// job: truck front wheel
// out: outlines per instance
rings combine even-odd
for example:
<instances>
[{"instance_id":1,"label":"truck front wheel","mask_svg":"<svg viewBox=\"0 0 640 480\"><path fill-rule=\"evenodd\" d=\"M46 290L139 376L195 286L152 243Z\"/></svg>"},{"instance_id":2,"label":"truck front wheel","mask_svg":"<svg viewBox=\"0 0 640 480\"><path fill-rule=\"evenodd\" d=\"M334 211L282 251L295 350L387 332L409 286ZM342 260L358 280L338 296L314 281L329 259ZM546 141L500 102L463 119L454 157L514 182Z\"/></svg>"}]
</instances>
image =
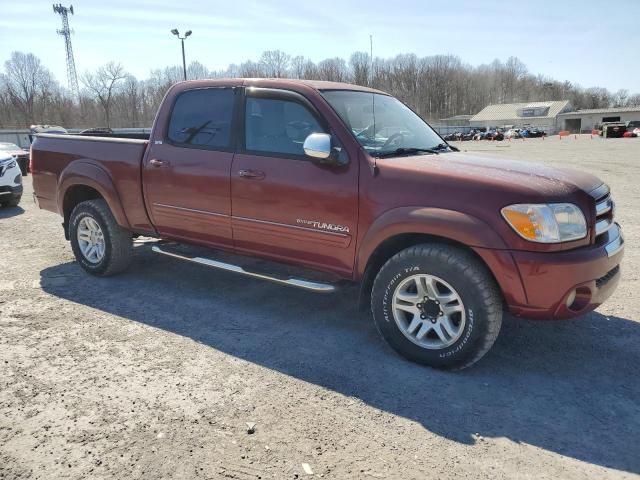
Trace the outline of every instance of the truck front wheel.
<instances>
[{"instance_id":1,"label":"truck front wheel","mask_svg":"<svg viewBox=\"0 0 640 480\"><path fill-rule=\"evenodd\" d=\"M69 235L73 252L78 262L84 270L94 275L101 276L107 276L122 272L127 268L131 261L132 253L132 238L130 233L118 225L106 202L101 199L80 202L72 211L69 222Z\"/></svg>"},{"instance_id":2,"label":"truck front wheel","mask_svg":"<svg viewBox=\"0 0 640 480\"><path fill-rule=\"evenodd\" d=\"M378 330L388 343L399 353L412 361L437 368L450 369L460 369L468 367L477 361L491 348L499 333L502 319L502 299L494 280L484 265L468 252L452 246L440 244L424 244L405 249L389 259L379 272L374 282L371 298L372 313Z\"/></svg>"}]
</instances>

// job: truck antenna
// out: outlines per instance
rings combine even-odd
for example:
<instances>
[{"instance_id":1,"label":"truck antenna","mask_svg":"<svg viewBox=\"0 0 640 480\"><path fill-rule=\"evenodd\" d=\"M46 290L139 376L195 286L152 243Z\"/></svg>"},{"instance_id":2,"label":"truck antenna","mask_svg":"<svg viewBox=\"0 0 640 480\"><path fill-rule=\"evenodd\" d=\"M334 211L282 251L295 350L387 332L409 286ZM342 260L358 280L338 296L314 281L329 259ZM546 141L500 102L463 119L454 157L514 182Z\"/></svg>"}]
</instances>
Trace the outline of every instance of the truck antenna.
<instances>
[{"instance_id":1,"label":"truck antenna","mask_svg":"<svg viewBox=\"0 0 640 480\"><path fill-rule=\"evenodd\" d=\"M373 43L372 36L370 33L370 77L369 84L370 88L373 88ZM372 106L373 128L373 138L375 142L375 133L376 129L375 122L375 95L372 91ZM372 176L376 177L378 173L377 161L377 157L375 156L373 157L372 172Z\"/></svg>"}]
</instances>

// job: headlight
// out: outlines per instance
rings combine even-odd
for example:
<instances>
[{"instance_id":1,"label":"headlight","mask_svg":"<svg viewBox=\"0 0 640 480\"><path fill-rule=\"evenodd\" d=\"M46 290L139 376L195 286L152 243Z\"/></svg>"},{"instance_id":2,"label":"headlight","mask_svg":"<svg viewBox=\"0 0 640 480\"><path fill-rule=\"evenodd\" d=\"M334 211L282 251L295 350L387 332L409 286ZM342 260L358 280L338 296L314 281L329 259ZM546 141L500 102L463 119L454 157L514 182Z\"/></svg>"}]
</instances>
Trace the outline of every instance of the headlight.
<instances>
[{"instance_id":1,"label":"headlight","mask_svg":"<svg viewBox=\"0 0 640 480\"><path fill-rule=\"evenodd\" d=\"M0 162L0 167L4 167L7 170L15 167L16 165L16 161L12 159L4 162Z\"/></svg>"},{"instance_id":2,"label":"headlight","mask_svg":"<svg viewBox=\"0 0 640 480\"><path fill-rule=\"evenodd\" d=\"M502 215L512 228L522 237L530 241L542 243L556 243L580 239L585 237L587 233L586 219L580 208L573 204L567 203L556 203L554 204L518 204L505 207L501 210Z\"/></svg>"},{"instance_id":3,"label":"headlight","mask_svg":"<svg viewBox=\"0 0 640 480\"><path fill-rule=\"evenodd\" d=\"M16 161L12 159L11 160L7 160L3 161L0 162L0 177L4 176L5 172L6 172L10 169L16 166Z\"/></svg>"}]
</instances>

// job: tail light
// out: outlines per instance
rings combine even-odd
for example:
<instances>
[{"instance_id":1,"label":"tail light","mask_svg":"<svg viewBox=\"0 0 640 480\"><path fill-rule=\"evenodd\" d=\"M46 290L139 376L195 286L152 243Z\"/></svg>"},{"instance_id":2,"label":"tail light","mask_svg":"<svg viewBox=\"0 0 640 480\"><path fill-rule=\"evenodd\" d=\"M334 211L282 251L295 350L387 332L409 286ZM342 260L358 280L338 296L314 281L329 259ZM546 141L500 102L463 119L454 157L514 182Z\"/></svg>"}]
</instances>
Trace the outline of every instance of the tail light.
<instances>
[{"instance_id":1,"label":"tail light","mask_svg":"<svg viewBox=\"0 0 640 480\"><path fill-rule=\"evenodd\" d=\"M34 169L33 168L33 147L31 144L29 154L29 172L33 173Z\"/></svg>"}]
</instances>

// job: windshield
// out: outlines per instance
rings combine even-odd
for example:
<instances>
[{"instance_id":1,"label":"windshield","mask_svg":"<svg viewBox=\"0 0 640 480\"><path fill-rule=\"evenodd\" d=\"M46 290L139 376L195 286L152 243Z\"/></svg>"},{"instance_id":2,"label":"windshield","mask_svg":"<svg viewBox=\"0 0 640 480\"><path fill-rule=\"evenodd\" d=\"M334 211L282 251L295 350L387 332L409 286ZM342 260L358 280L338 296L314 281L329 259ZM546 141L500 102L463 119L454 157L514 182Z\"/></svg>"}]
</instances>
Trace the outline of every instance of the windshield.
<instances>
[{"instance_id":1,"label":"windshield","mask_svg":"<svg viewBox=\"0 0 640 480\"><path fill-rule=\"evenodd\" d=\"M353 133L358 142L373 156L390 156L396 154L426 152L438 150L447 151L447 147L433 129L426 124L419 116L397 99L391 96L358 91L340 90L322 91L322 94Z\"/></svg>"}]
</instances>

